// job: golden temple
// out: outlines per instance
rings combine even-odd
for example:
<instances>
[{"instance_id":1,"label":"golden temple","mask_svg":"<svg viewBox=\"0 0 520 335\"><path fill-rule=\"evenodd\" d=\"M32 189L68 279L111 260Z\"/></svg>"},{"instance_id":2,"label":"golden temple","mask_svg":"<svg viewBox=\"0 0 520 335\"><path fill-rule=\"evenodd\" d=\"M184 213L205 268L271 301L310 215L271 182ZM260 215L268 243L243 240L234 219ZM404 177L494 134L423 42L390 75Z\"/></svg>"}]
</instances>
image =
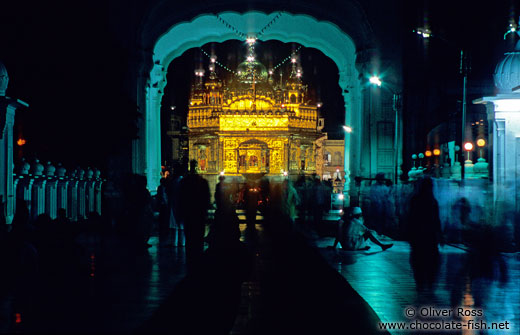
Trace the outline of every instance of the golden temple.
<instances>
[{"instance_id":1,"label":"golden temple","mask_svg":"<svg viewBox=\"0 0 520 335\"><path fill-rule=\"evenodd\" d=\"M220 174L249 177L309 174L316 173L317 148L316 141L327 134L321 132L324 121L319 119L317 105L309 99L307 86L302 83L302 71L298 68L295 56L291 59L292 69L287 79L283 82L282 77L275 83L272 70L268 72L265 66L256 61L250 44L250 51L246 61L240 64L230 79L225 83L217 77L215 70L215 59L211 58L209 78L203 80L203 70L196 71L197 81L192 87L187 121L189 145L189 159L198 161L199 173L212 182Z\"/></svg>"}]
</instances>

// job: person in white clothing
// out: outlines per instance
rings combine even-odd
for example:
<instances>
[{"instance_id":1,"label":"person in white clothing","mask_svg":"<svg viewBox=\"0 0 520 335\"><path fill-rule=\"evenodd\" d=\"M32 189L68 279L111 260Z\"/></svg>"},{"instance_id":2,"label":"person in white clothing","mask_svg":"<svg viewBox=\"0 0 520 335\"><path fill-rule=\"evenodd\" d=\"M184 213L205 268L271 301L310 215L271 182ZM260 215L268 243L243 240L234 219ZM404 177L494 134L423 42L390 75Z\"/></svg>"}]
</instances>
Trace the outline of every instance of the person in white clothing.
<instances>
[{"instance_id":1,"label":"person in white clothing","mask_svg":"<svg viewBox=\"0 0 520 335\"><path fill-rule=\"evenodd\" d=\"M367 239L371 241L382 248L383 252L394 245L392 244L383 244L374 236L375 232L369 229L364 225L362 211L360 207L353 207L350 213L350 220L340 219L338 223L338 231L333 246L328 248L335 248L340 243L343 250L367 250L371 248L366 243Z\"/></svg>"}]
</instances>

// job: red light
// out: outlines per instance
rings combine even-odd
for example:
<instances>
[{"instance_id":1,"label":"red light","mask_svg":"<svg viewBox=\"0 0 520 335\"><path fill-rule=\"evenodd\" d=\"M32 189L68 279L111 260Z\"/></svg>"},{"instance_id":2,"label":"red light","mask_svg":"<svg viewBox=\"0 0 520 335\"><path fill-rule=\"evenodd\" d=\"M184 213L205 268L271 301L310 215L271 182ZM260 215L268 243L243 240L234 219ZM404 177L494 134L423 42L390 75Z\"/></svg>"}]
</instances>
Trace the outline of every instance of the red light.
<instances>
[{"instance_id":1,"label":"red light","mask_svg":"<svg viewBox=\"0 0 520 335\"><path fill-rule=\"evenodd\" d=\"M16 324L20 324L22 322L21 319L21 315L20 313L16 313L15 316L15 322Z\"/></svg>"},{"instance_id":2,"label":"red light","mask_svg":"<svg viewBox=\"0 0 520 335\"><path fill-rule=\"evenodd\" d=\"M22 146L26 144L26 140L22 138L21 138L17 140L17 144L18 146Z\"/></svg>"}]
</instances>

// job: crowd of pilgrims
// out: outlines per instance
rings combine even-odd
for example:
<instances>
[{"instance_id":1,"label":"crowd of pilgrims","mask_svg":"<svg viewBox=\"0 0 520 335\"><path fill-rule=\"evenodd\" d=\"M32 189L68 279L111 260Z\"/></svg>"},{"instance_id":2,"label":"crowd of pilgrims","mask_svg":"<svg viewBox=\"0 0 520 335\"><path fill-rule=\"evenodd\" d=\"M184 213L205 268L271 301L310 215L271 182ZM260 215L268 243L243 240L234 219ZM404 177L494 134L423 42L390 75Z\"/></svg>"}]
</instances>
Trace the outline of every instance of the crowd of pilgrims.
<instances>
[{"instance_id":1,"label":"crowd of pilgrims","mask_svg":"<svg viewBox=\"0 0 520 335\"><path fill-rule=\"evenodd\" d=\"M122 241L121 247L142 253L148 249L151 235L158 232L160 248L176 247L185 249L187 274L193 278L204 278L207 272L223 272L230 278L217 283L223 286L234 283L230 288L238 302L240 285L250 273L252 249L250 245L241 242L237 207L244 211L246 219L246 234L254 239L257 214L261 213L263 230L284 244L298 236L297 230L304 225L313 231L322 225L322 217L330 208L332 187L315 176L298 178L294 184L288 177L276 182L265 177L257 182L239 184L224 176L220 176L212 202L208 182L197 171L196 161L191 161L189 171L177 164L161 180L154 198L147 188L146 177L139 175L128 175L119 182L107 182L104 191L103 216L93 213L78 222L69 222L65 209L59 209L57 218L53 220L45 213L32 218L27 202L19 199L12 225L6 225L4 203L0 201L0 265L5 270L0 278L0 298L14 287L20 299L30 299L37 287L38 277L55 285L71 285L87 278L92 270L91 255L85 239L94 236L93 244L103 244L110 236ZM404 238L411 246L410 260L417 283L431 283L439 263L438 245L445 240L439 216L439 205L434 196L432 179L426 178L414 184L415 191L402 208L407 208L406 219L401 224L404 228ZM388 188L381 175L370 189L371 205L367 208L368 230L364 225L362 210L358 207L347 209L341 219L338 231L353 231L344 225L356 221L362 228L358 238L371 241L385 250L393 245L382 243L375 238L381 227L384 232L399 219L388 208L389 197ZM490 240L494 234L486 232L478 248L487 250L481 246L498 245ZM349 240L337 235L333 248L340 244L348 250ZM211 209L215 210L211 221L207 216ZM364 246L357 250L368 249Z\"/></svg>"}]
</instances>

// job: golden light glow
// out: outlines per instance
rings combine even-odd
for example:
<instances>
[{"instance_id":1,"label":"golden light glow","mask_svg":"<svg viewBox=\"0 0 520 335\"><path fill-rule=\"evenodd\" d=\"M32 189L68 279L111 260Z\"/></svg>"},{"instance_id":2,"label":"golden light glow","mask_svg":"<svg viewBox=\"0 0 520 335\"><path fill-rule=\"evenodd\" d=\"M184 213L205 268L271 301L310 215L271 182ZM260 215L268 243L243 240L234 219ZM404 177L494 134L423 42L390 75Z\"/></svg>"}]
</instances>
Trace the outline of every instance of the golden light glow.
<instances>
[{"instance_id":1,"label":"golden light glow","mask_svg":"<svg viewBox=\"0 0 520 335\"><path fill-rule=\"evenodd\" d=\"M433 153L435 156L439 156L441 152L440 153L440 149L435 149L434 148Z\"/></svg>"},{"instance_id":2,"label":"golden light glow","mask_svg":"<svg viewBox=\"0 0 520 335\"><path fill-rule=\"evenodd\" d=\"M426 150L428 151L425 151L425 156L427 157L431 157L432 156L432 152L430 150Z\"/></svg>"},{"instance_id":3,"label":"golden light glow","mask_svg":"<svg viewBox=\"0 0 520 335\"><path fill-rule=\"evenodd\" d=\"M486 141L483 139L478 139L476 143L478 145L476 146L483 147L486 145Z\"/></svg>"},{"instance_id":4,"label":"golden light glow","mask_svg":"<svg viewBox=\"0 0 520 335\"><path fill-rule=\"evenodd\" d=\"M18 146L22 146L26 144L26 140L22 138L21 138L17 140L17 144Z\"/></svg>"},{"instance_id":5,"label":"golden light glow","mask_svg":"<svg viewBox=\"0 0 520 335\"><path fill-rule=\"evenodd\" d=\"M250 116L239 115L222 115L220 118L220 127L219 127L221 131L263 131L284 130L288 130L289 120L288 116L268 117L249 115Z\"/></svg>"},{"instance_id":6,"label":"golden light glow","mask_svg":"<svg viewBox=\"0 0 520 335\"><path fill-rule=\"evenodd\" d=\"M324 136L317 128L318 114L316 105L308 104L307 87L301 83L287 83L281 87L282 92L276 91L272 80L268 80L267 71L271 76L274 70L257 67L266 74L261 85L250 84L239 78L231 85L226 85L226 81L213 78L204 80L203 76L194 86L190 98L190 103L187 120L189 147L189 159L198 160L200 174L235 176L248 173L273 175L285 172L285 175L301 173L310 174L315 173L318 163L316 139ZM214 69L214 61L209 65ZM200 69L195 74L200 77Z\"/></svg>"},{"instance_id":7,"label":"golden light glow","mask_svg":"<svg viewBox=\"0 0 520 335\"><path fill-rule=\"evenodd\" d=\"M464 145L464 149L467 151L471 151L473 148L473 144L470 142L466 142Z\"/></svg>"}]
</instances>

